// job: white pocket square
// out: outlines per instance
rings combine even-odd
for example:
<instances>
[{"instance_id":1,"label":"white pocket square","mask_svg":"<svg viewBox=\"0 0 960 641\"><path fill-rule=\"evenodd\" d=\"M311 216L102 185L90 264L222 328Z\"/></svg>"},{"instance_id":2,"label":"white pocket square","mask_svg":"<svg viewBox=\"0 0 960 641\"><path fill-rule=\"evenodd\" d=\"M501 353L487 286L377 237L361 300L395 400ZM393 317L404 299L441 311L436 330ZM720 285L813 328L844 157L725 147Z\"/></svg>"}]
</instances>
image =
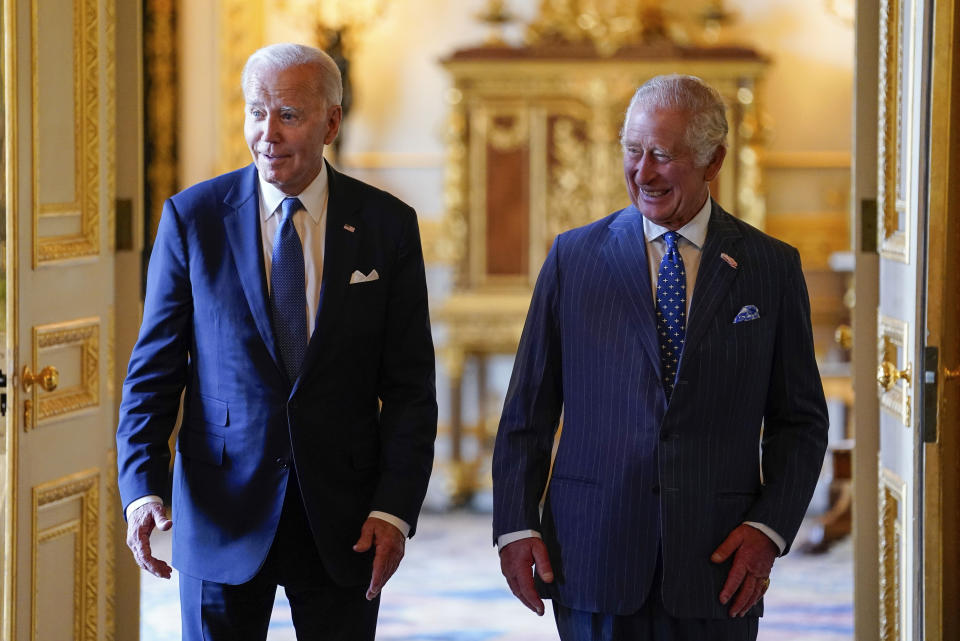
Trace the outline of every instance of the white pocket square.
<instances>
[{"instance_id":1,"label":"white pocket square","mask_svg":"<svg viewBox=\"0 0 960 641\"><path fill-rule=\"evenodd\" d=\"M376 269L372 269L369 274L365 275L360 271L356 270L352 273L349 284L356 284L374 281L380 279Z\"/></svg>"}]
</instances>

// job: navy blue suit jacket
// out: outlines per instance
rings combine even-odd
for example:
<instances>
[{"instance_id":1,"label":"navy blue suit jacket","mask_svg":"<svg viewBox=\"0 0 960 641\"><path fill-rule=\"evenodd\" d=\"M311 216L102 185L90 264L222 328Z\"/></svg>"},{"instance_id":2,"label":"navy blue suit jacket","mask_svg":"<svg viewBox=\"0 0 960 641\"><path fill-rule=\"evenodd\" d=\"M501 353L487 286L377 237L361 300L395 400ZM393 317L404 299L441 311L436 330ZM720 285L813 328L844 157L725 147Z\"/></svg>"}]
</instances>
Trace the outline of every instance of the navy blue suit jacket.
<instances>
[{"instance_id":1,"label":"navy blue suit jacket","mask_svg":"<svg viewBox=\"0 0 960 641\"><path fill-rule=\"evenodd\" d=\"M628 615L641 607L651 586L659 544L663 553L663 598L666 609L677 617L728 618L718 596L731 564L711 564L710 553L744 520L766 523L791 544L807 507L821 467L826 444L827 422L824 398L814 354L807 294L797 251L734 218L714 203L699 267L676 387L668 405L663 388L654 309L641 213L633 206L557 237L540 273L519 347L499 429L494 456L494 536L529 528L542 532L556 576L554 584L540 584L541 593L575 609ZM562 415L563 428L542 513L537 509L547 483L552 442ZM755 304L761 318L734 324L739 309ZM723 252L736 260L736 269L719 257ZM749 614L763 612L760 603Z\"/></svg>"},{"instance_id":2,"label":"navy blue suit jacket","mask_svg":"<svg viewBox=\"0 0 960 641\"><path fill-rule=\"evenodd\" d=\"M274 537L293 462L321 559L332 578L343 585L363 585L370 579L372 552L361 556L351 550L371 509L390 513L415 526L430 474L436 428L435 371L421 244L414 211L392 196L328 168L329 192L321 302L300 378L291 385L281 365L273 330L262 255L257 172L252 165L189 188L166 201L150 260L142 325L124 384L117 437L120 492L124 507L138 497L154 493L171 502L173 513L173 565L183 573L207 580L235 584L251 579L264 560ZM184 394L171 497L168 442ZM353 270L366 274L376 268L379 280L348 285Z\"/></svg>"}]
</instances>

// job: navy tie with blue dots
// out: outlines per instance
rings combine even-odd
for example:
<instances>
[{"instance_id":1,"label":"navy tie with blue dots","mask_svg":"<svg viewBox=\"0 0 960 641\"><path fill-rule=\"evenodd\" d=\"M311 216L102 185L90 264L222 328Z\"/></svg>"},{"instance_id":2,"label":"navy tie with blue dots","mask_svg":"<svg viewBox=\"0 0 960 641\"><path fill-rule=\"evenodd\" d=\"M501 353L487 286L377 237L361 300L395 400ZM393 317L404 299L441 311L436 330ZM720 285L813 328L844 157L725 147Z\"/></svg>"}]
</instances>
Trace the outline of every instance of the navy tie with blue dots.
<instances>
[{"instance_id":1,"label":"navy tie with blue dots","mask_svg":"<svg viewBox=\"0 0 960 641\"><path fill-rule=\"evenodd\" d=\"M291 383L299 376L306 350L307 340L305 281L305 267L302 243L293 222L293 215L303 207L298 198L285 198L282 203L282 220L274 241L271 271L271 302L275 335L284 367Z\"/></svg>"},{"instance_id":2,"label":"navy tie with blue dots","mask_svg":"<svg viewBox=\"0 0 960 641\"><path fill-rule=\"evenodd\" d=\"M686 310L686 281L684 264L676 243L680 237L675 231L668 231L662 237L666 244L666 252L661 260L658 273L656 302L657 328L661 354L663 382L668 402L674 389L677 370L685 338Z\"/></svg>"}]
</instances>

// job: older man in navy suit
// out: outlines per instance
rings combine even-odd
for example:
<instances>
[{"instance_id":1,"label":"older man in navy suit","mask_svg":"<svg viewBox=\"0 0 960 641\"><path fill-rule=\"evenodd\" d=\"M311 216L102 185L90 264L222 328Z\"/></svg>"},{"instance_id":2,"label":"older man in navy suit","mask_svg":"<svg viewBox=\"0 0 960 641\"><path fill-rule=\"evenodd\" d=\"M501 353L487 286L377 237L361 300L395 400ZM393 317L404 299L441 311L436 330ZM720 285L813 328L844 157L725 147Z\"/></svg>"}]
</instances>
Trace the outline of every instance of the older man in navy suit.
<instances>
[{"instance_id":1,"label":"older man in navy suit","mask_svg":"<svg viewBox=\"0 0 960 641\"><path fill-rule=\"evenodd\" d=\"M434 363L422 253L414 210L390 195L337 172L324 161L322 149L336 137L341 119L341 76L331 58L319 50L298 45L271 45L250 56L241 79L246 105L244 132L254 164L194 186L166 201L150 261L142 325L125 381L117 436L120 491L128 520L128 543L142 568L167 578L171 567L152 556L148 537L154 528L173 529L173 565L179 570L183 637L187 641L264 640L278 583L286 589L298 638L351 641L373 640L381 589L402 560L405 538L413 534L431 470L436 423ZM168 442L183 395L183 412L170 493ZM166 517L163 502L172 504L172 520Z\"/></svg>"},{"instance_id":2,"label":"older man in navy suit","mask_svg":"<svg viewBox=\"0 0 960 641\"><path fill-rule=\"evenodd\" d=\"M623 168L632 205L596 222L560 235L549 252L535 289L508 390L494 454L494 536L500 550L502 570L514 594L533 611L543 615L542 597L551 598L562 641L754 640L774 558L789 551L816 484L826 445L827 418L813 347L808 298L797 251L729 215L709 195L709 184L722 168L727 130L724 104L718 93L696 77L673 75L654 78L636 90L622 129ZM563 423L551 473L551 451L561 418Z\"/></svg>"}]
</instances>

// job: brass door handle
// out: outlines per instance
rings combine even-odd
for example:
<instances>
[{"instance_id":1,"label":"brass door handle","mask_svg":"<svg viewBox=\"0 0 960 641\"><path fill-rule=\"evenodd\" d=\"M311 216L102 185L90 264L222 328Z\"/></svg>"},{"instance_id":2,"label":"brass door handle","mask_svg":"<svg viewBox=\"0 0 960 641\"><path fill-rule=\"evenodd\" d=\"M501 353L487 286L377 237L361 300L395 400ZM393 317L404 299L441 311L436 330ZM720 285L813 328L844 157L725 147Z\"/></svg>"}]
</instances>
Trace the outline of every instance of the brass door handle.
<instances>
[{"instance_id":1,"label":"brass door handle","mask_svg":"<svg viewBox=\"0 0 960 641\"><path fill-rule=\"evenodd\" d=\"M911 366L909 365L903 370L898 370L895 364L888 361L882 361L878 368L877 381L882 388L886 391L890 391L898 380L902 379L909 384L911 381Z\"/></svg>"},{"instance_id":2,"label":"brass door handle","mask_svg":"<svg viewBox=\"0 0 960 641\"><path fill-rule=\"evenodd\" d=\"M960 379L960 367L951 370L951 369L944 367L943 370L943 377L944 381L956 380Z\"/></svg>"},{"instance_id":3,"label":"brass door handle","mask_svg":"<svg viewBox=\"0 0 960 641\"><path fill-rule=\"evenodd\" d=\"M23 369L22 378L22 385L25 392L30 394L34 384L39 384L42 389L49 392L53 391L57 388L59 381L59 373L56 367L52 366L45 367L36 374L33 374L29 367L25 365Z\"/></svg>"}]
</instances>

